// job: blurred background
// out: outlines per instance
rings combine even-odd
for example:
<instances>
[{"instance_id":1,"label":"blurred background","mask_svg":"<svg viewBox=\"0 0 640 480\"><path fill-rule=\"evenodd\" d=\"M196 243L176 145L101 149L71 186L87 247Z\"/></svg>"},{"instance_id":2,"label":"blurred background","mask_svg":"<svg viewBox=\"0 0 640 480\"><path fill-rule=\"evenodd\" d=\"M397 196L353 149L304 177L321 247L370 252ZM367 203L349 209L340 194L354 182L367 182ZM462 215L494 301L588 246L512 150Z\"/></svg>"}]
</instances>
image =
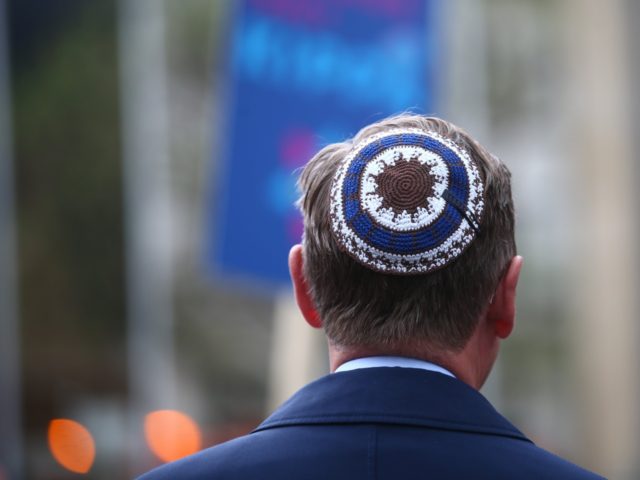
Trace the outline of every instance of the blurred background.
<instances>
[{"instance_id":1,"label":"blurred background","mask_svg":"<svg viewBox=\"0 0 640 480\"><path fill-rule=\"evenodd\" d=\"M155 466L250 431L276 405L305 382L328 371L322 335L305 328L291 300L286 271L287 249L300 239L301 222L294 208L296 169L325 144L348 137L367 124L406 109L442 116L465 128L511 167L518 215L518 246L526 261L519 296L518 324L483 392L510 419L541 446L613 479L640 478L639 279L637 130L640 106L634 87L640 79L640 4L631 0L322 0L124 0L80 1L0 0L0 479L130 478Z\"/></svg>"}]
</instances>

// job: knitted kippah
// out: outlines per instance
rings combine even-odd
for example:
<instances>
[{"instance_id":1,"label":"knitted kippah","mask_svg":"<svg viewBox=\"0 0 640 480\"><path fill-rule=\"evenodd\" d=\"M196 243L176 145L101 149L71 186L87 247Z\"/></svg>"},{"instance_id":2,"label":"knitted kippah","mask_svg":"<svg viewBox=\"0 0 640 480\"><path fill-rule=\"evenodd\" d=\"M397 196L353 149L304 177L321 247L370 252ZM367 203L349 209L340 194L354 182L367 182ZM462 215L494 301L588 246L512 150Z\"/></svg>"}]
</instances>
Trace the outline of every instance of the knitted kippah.
<instances>
[{"instance_id":1,"label":"knitted kippah","mask_svg":"<svg viewBox=\"0 0 640 480\"><path fill-rule=\"evenodd\" d=\"M330 206L332 231L340 247L361 264L376 271L395 274L423 274L443 267L458 257L478 234L483 207L483 184L476 166L467 152L436 133L404 128L373 135L356 145L339 166L333 179Z\"/></svg>"}]
</instances>

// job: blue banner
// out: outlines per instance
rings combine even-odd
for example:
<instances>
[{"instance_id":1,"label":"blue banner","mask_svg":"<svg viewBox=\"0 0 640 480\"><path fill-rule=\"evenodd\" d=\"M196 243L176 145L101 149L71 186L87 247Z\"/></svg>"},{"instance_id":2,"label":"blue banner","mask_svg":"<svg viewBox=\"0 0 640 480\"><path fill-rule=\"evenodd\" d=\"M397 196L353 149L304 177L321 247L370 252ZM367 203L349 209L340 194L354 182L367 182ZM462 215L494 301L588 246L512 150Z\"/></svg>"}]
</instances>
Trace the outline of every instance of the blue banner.
<instances>
[{"instance_id":1,"label":"blue banner","mask_svg":"<svg viewBox=\"0 0 640 480\"><path fill-rule=\"evenodd\" d=\"M304 164L324 145L350 137L362 127L388 115L409 109L419 112L434 110L437 27L435 0L245 0L235 15L228 78L226 125L221 137L225 139L225 148L216 152L216 160L221 162L208 214L207 262L218 276L252 279L275 286L288 282L287 255L290 247L301 240L302 220L293 204L297 196L295 170Z\"/></svg>"}]
</instances>

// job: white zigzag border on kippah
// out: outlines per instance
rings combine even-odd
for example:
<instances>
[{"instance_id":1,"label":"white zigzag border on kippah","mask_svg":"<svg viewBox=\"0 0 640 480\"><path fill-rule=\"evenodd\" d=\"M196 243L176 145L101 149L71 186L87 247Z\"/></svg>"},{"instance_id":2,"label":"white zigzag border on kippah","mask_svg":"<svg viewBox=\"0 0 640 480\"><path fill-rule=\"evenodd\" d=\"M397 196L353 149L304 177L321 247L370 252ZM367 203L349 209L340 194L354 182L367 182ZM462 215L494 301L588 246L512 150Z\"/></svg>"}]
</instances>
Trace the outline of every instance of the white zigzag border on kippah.
<instances>
[{"instance_id":1,"label":"white zigzag border on kippah","mask_svg":"<svg viewBox=\"0 0 640 480\"><path fill-rule=\"evenodd\" d=\"M340 245L354 258L367 267L380 272L400 274L413 274L426 273L443 267L458 257L475 238L476 232L464 217L458 227L444 242L435 247L416 254L406 255L383 251L365 242L348 225L344 217L342 189L349 166L360 152L369 145L386 137L404 134L411 134L429 137L447 146L459 157L466 171L469 182L467 208L477 219L481 218L484 207L483 193L484 189L477 167L472 161L468 153L449 140L436 133L413 128L397 128L370 136L358 143L346 157L336 172L332 183L330 212L332 230ZM374 159L370 159L360 179L360 201L363 208L380 224L391 230L402 232L425 228L435 221L446 206L446 202L440 197L428 199L429 206L433 206L432 212L420 212L416 218L407 218L402 216L397 220L397 224L380 214L378 201L372 193L372 185L368 183L367 177L379 172L381 165L374 162L382 162L396 151L409 148L421 150L434 163L437 180L435 190L440 195L448 186L448 169L445 162L436 154L420 146L408 145L397 145L380 152ZM385 154L385 159L378 158Z\"/></svg>"}]
</instances>

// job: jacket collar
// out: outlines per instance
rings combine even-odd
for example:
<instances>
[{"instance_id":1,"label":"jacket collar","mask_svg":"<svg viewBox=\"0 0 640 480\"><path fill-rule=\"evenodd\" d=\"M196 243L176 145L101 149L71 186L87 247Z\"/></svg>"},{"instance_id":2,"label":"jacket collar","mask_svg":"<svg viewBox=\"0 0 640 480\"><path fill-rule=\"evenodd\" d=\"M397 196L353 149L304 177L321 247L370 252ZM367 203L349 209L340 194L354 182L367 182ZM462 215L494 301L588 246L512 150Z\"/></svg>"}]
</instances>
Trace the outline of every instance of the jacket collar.
<instances>
[{"instance_id":1,"label":"jacket collar","mask_svg":"<svg viewBox=\"0 0 640 480\"><path fill-rule=\"evenodd\" d=\"M530 441L506 419L500 415L480 393L457 379L439 373L409 368L380 367L355 370L327 375L301 389L260 425L255 431L297 425L324 424L354 424L371 423L415 426L504 436Z\"/></svg>"}]
</instances>

